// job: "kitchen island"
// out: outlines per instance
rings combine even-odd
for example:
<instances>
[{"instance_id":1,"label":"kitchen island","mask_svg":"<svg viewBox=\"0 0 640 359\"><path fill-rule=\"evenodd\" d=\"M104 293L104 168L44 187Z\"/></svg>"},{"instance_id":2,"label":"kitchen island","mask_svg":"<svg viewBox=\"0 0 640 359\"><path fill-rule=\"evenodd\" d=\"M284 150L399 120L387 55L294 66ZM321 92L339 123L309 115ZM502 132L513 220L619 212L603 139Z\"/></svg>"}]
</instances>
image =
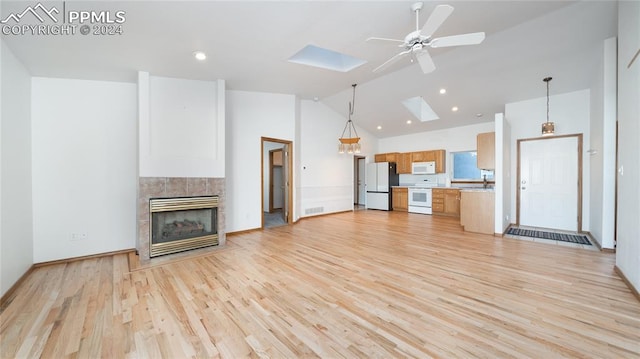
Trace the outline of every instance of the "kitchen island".
<instances>
[{"instance_id":1,"label":"kitchen island","mask_svg":"<svg viewBox=\"0 0 640 359\"><path fill-rule=\"evenodd\" d=\"M494 234L495 211L494 208L495 198L493 189L473 188L469 188L460 190L460 222L465 231L487 234Z\"/></svg>"}]
</instances>

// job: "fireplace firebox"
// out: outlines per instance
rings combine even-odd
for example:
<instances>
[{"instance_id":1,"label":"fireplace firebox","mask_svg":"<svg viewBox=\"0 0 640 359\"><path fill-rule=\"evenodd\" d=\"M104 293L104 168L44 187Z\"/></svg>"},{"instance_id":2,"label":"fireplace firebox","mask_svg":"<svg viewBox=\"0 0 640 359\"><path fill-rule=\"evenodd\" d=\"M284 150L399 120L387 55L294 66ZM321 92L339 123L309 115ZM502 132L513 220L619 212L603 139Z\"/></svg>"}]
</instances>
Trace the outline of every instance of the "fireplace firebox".
<instances>
[{"instance_id":1,"label":"fireplace firebox","mask_svg":"<svg viewBox=\"0 0 640 359\"><path fill-rule=\"evenodd\" d=\"M218 196L204 196L199 197L157 198L151 198L149 202L150 224L150 257L152 257L204 247L218 245L217 218Z\"/></svg>"}]
</instances>

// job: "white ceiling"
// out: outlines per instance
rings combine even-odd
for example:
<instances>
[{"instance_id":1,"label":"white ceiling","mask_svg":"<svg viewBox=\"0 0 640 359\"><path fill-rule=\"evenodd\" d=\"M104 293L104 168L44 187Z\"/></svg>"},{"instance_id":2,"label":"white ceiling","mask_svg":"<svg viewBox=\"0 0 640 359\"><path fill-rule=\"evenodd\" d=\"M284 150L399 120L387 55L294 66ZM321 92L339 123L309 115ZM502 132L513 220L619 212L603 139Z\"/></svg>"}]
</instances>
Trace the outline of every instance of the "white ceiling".
<instances>
[{"instance_id":1,"label":"white ceiling","mask_svg":"<svg viewBox=\"0 0 640 359\"><path fill-rule=\"evenodd\" d=\"M385 137L491 121L494 113L503 111L505 103L546 95L543 77L552 76L551 95L587 88L594 82L604 39L615 36L617 28L617 3L613 1L425 1L421 17L423 23L437 4L451 4L456 10L433 36L439 37L483 30L487 35L483 44L445 49L430 49L437 69L432 74L422 74L418 66L404 61L381 73L371 71L399 50L394 43L364 42L370 36L402 38L415 28L415 16L410 9L412 1L94 1L85 2L65 1L66 10L126 11L126 21L122 26L123 34L111 36L82 35L64 36L1 36L6 43L34 76L39 76L136 82L137 70L148 71L153 75L205 80L226 79L227 89L295 94L305 99L317 98L346 117L351 94L351 84L358 82L354 122L376 136ZM347 73L338 72L287 62L288 58L308 44L314 45L366 60L368 63ZM440 120L420 124L402 104L402 100L421 95L440 116ZM2 20L10 13L20 12L36 1L2 1ZM191 54L198 49L208 54L207 61L197 62ZM62 1L42 3L62 9ZM445 96L437 92L442 86L448 90ZM460 110L454 114L450 110L455 104Z\"/></svg>"}]
</instances>

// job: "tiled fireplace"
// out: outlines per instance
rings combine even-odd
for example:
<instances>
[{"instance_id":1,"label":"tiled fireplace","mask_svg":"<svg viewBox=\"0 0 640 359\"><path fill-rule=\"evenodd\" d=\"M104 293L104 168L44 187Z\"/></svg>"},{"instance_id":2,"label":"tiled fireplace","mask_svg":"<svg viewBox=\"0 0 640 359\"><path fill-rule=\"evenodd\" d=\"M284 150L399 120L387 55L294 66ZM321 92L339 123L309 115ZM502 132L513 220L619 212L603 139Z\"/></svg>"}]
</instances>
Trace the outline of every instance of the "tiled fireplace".
<instances>
[{"instance_id":1,"label":"tiled fireplace","mask_svg":"<svg viewBox=\"0 0 640 359\"><path fill-rule=\"evenodd\" d=\"M178 245L182 242L195 248L211 245L223 245L226 239L224 230L225 214L224 208L225 188L225 178L186 178L164 177L140 177L138 183L138 232L137 249L141 260L147 260L156 255L167 254L177 250L168 248L174 248L174 244L153 245L151 239L151 230L150 202L157 210L159 202L162 206L163 210L167 210L166 203L176 203L176 209L185 209L180 207L189 206L194 207L196 203L207 203L211 210L201 209L196 210L208 214L203 216L196 214L196 218L166 217L172 220L158 229L175 238ZM190 226L187 232L199 234L199 228L202 227L202 235L195 235L195 238L186 238L186 226ZM173 226L181 227L179 229L173 228ZM165 240L153 241L160 242Z\"/></svg>"}]
</instances>

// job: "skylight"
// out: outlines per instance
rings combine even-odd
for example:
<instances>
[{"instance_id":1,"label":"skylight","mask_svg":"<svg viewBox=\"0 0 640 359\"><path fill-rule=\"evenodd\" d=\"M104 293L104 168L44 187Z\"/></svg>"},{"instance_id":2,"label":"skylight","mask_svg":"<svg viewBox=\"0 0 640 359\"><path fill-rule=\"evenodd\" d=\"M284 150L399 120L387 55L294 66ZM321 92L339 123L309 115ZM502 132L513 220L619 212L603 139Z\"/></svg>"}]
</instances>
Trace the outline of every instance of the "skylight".
<instances>
[{"instance_id":1,"label":"skylight","mask_svg":"<svg viewBox=\"0 0 640 359\"><path fill-rule=\"evenodd\" d=\"M423 122L431 121L439 119L439 117L432 109L429 105L423 98L418 96L419 97L414 97L402 101L403 105L409 110L412 115L418 119Z\"/></svg>"},{"instance_id":2,"label":"skylight","mask_svg":"<svg viewBox=\"0 0 640 359\"><path fill-rule=\"evenodd\" d=\"M348 55L311 45L307 45L287 60L290 62L342 72L348 72L366 63L367 61L355 58Z\"/></svg>"}]
</instances>

